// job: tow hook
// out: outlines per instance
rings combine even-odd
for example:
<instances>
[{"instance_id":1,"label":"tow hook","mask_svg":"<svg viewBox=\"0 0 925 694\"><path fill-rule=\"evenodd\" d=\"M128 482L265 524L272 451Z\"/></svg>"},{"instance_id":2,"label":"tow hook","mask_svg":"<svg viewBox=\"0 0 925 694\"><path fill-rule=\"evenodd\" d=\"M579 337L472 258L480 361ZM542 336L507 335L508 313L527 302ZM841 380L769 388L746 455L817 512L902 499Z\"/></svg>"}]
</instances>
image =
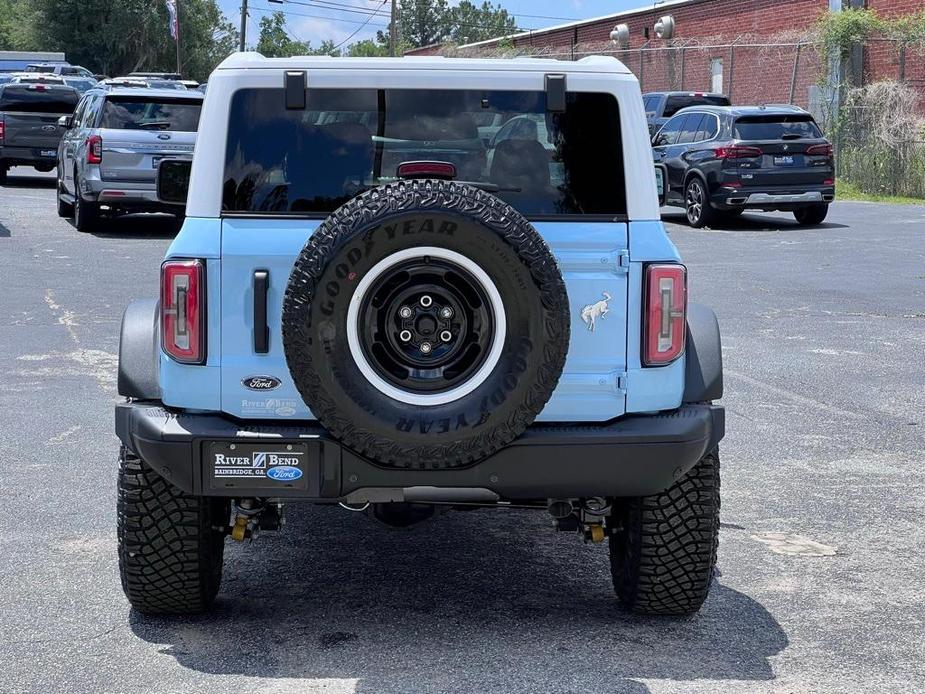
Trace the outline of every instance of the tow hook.
<instances>
[{"instance_id":1,"label":"tow hook","mask_svg":"<svg viewBox=\"0 0 925 694\"><path fill-rule=\"evenodd\" d=\"M592 497L585 500L579 511L583 535L585 543L601 543L606 537L605 521L611 510L611 506L606 499L599 497Z\"/></svg>"},{"instance_id":2,"label":"tow hook","mask_svg":"<svg viewBox=\"0 0 925 694\"><path fill-rule=\"evenodd\" d=\"M235 514L234 521L231 527L230 536L235 541L240 542L248 538L252 540L257 539L260 529L271 532L280 530L285 522L282 512L282 504L278 502L266 504L256 499L242 499L234 506Z\"/></svg>"}]
</instances>

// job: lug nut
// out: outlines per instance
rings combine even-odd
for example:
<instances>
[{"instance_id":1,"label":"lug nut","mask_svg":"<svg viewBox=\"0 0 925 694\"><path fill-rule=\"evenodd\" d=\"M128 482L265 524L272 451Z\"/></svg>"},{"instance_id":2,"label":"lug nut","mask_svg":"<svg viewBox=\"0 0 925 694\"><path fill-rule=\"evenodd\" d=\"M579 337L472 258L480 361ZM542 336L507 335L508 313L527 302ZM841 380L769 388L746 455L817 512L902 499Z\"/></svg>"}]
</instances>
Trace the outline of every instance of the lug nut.
<instances>
[{"instance_id":1,"label":"lug nut","mask_svg":"<svg viewBox=\"0 0 925 694\"><path fill-rule=\"evenodd\" d=\"M444 342L449 342L452 338L452 333L448 330L443 330L440 334L440 339Z\"/></svg>"},{"instance_id":2,"label":"lug nut","mask_svg":"<svg viewBox=\"0 0 925 694\"><path fill-rule=\"evenodd\" d=\"M407 342L411 340L412 336L411 332L408 330L402 330L399 335L400 341Z\"/></svg>"},{"instance_id":3,"label":"lug nut","mask_svg":"<svg viewBox=\"0 0 925 694\"><path fill-rule=\"evenodd\" d=\"M427 308L431 306L433 302L432 298L428 295L425 295L420 298L420 305L425 308Z\"/></svg>"},{"instance_id":4,"label":"lug nut","mask_svg":"<svg viewBox=\"0 0 925 694\"><path fill-rule=\"evenodd\" d=\"M432 345L428 342L425 342L421 343L420 348L421 353L425 354L429 354L432 350Z\"/></svg>"},{"instance_id":5,"label":"lug nut","mask_svg":"<svg viewBox=\"0 0 925 694\"><path fill-rule=\"evenodd\" d=\"M400 317L404 319L410 318L412 315L412 309L407 306L402 306L399 311Z\"/></svg>"},{"instance_id":6,"label":"lug nut","mask_svg":"<svg viewBox=\"0 0 925 694\"><path fill-rule=\"evenodd\" d=\"M440 316L445 319L451 319L454 313L451 307L447 306L440 310Z\"/></svg>"}]
</instances>

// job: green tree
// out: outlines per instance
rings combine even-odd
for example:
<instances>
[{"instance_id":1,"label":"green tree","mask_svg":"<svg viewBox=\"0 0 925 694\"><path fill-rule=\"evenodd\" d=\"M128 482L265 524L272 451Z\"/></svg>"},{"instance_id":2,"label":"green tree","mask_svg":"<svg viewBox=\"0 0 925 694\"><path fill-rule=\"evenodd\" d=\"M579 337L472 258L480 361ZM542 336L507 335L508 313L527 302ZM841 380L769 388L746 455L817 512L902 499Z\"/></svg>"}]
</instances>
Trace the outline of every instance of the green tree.
<instances>
[{"instance_id":1,"label":"green tree","mask_svg":"<svg viewBox=\"0 0 925 694\"><path fill-rule=\"evenodd\" d=\"M33 32L38 38L32 40L32 49L64 51L70 62L83 65L96 72L113 75L139 70L163 71L176 69L176 47L168 32L168 18L165 3L160 0L26 0L32 7ZM214 0L178 0L181 31L181 64L184 75L200 80L205 79L218 62L234 50L237 34Z\"/></svg>"},{"instance_id":2,"label":"green tree","mask_svg":"<svg viewBox=\"0 0 925 694\"><path fill-rule=\"evenodd\" d=\"M34 5L28 0L0 0L0 50L40 50L35 46L34 26Z\"/></svg>"},{"instance_id":3,"label":"green tree","mask_svg":"<svg viewBox=\"0 0 925 694\"><path fill-rule=\"evenodd\" d=\"M505 35L517 30L515 18L499 5L495 5L485 0L479 6L469 0L462 0L452 8L446 0L400 0L398 5L399 15L397 24L401 47L420 47L450 40L458 43L473 42ZM376 34L379 45L388 47L389 42L389 31L381 31Z\"/></svg>"},{"instance_id":4,"label":"green tree","mask_svg":"<svg viewBox=\"0 0 925 694\"><path fill-rule=\"evenodd\" d=\"M260 32L256 50L266 57L289 57L299 55L340 55L332 40L324 40L318 48L313 48L310 41L302 41L292 38L286 28L286 20L283 12L275 12L269 16L262 17L260 21Z\"/></svg>"},{"instance_id":5,"label":"green tree","mask_svg":"<svg viewBox=\"0 0 925 694\"><path fill-rule=\"evenodd\" d=\"M517 28L515 18L500 6L495 6L485 0L480 7L467 0L463 0L450 10L450 36L452 40L460 44L480 41L495 38L516 32Z\"/></svg>"},{"instance_id":6,"label":"green tree","mask_svg":"<svg viewBox=\"0 0 925 694\"><path fill-rule=\"evenodd\" d=\"M355 57L382 57L388 55L388 48L377 42L371 39L365 39L349 46L345 51L348 56Z\"/></svg>"}]
</instances>

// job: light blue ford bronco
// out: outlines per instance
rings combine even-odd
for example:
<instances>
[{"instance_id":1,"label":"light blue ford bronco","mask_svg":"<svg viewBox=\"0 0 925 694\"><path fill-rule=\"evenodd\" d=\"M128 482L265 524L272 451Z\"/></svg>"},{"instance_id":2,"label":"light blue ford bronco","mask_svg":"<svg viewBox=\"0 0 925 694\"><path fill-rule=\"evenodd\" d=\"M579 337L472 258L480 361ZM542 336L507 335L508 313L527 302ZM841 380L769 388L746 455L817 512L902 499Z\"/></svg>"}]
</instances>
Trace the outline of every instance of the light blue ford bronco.
<instances>
[{"instance_id":1,"label":"light blue ford bronco","mask_svg":"<svg viewBox=\"0 0 925 694\"><path fill-rule=\"evenodd\" d=\"M129 305L122 323L115 429L122 443L118 489L118 539L122 585L133 607L148 614L206 610L218 594L226 536L238 541L280 528L284 503L339 504L395 526L409 525L453 508L525 506L549 514L554 527L595 543L608 539L614 589L626 608L647 614L688 614L700 609L714 572L719 524L719 441L725 433L718 321L710 310L687 302L686 271L660 220L658 192L638 81L618 60L600 57L577 61L299 58L269 59L245 52L228 58L210 78L193 162L163 160L157 177L160 199L186 205L186 220L161 267L161 297Z\"/></svg>"}]
</instances>

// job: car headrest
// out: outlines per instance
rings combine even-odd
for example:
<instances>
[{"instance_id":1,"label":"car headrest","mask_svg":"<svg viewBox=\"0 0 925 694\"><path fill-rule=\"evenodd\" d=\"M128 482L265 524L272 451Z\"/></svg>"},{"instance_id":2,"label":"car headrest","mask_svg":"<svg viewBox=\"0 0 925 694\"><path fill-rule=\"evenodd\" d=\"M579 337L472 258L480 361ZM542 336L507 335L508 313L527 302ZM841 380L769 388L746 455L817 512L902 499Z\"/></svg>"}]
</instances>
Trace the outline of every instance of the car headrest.
<instances>
[{"instance_id":1,"label":"car headrest","mask_svg":"<svg viewBox=\"0 0 925 694\"><path fill-rule=\"evenodd\" d=\"M549 162L550 158L545 148L535 140L525 140L515 139L502 141L494 150L490 175L491 180L498 185L526 188L535 188L550 185Z\"/></svg>"}]
</instances>

